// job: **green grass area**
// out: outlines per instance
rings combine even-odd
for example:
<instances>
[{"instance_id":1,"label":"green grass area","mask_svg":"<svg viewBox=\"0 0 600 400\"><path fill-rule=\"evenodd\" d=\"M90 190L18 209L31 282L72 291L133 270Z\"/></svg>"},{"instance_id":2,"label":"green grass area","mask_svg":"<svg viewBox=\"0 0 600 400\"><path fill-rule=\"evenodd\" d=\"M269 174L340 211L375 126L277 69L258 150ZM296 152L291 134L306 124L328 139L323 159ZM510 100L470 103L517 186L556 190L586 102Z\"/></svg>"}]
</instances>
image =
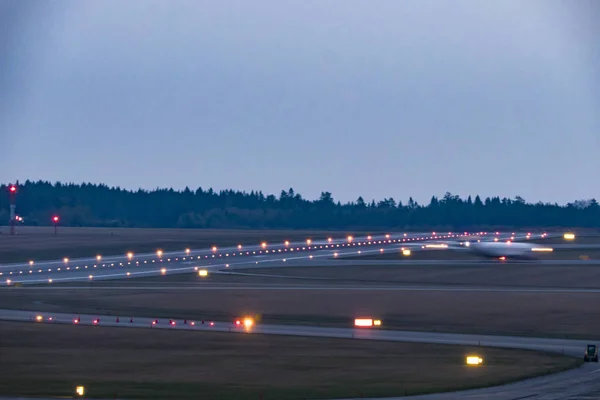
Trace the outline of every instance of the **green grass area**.
<instances>
[{"instance_id":1,"label":"green grass area","mask_svg":"<svg viewBox=\"0 0 600 400\"><path fill-rule=\"evenodd\" d=\"M345 339L312 338L231 333L217 333L0 322L0 327L5 337L0 343L4 373L0 375L0 392L6 395L35 395L72 396L77 385L84 385L87 398L187 399L242 400L286 400L393 396L458 390L502 384L516 380L561 371L581 365L582 360L555 354L523 350ZM484 359L484 365L475 368L464 366L464 357L475 353Z\"/></svg>"}]
</instances>

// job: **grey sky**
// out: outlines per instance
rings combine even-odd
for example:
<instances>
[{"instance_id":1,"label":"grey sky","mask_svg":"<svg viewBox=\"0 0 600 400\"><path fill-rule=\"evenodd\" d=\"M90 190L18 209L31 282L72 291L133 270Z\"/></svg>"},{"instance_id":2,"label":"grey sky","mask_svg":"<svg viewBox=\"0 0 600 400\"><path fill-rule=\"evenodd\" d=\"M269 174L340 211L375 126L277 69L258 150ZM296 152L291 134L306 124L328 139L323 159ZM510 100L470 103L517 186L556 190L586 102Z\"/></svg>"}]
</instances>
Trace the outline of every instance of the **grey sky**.
<instances>
[{"instance_id":1,"label":"grey sky","mask_svg":"<svg viewBox=\"0 0 600 400\"><path fill-rule=\"evenodd\" d=\"M157 186L256 189L272 194L291 187L311 199L328 189L341 201L389 197L405 201L410 195L422 202L443 193L521 196L530 201L564 202L580 198L600 197L600 27L600 2L574 0L438 1L426 0L220 1L1 1L0 78L0 181L33 179L100 182L132 188Z\"/></svg>"}]
</instances>

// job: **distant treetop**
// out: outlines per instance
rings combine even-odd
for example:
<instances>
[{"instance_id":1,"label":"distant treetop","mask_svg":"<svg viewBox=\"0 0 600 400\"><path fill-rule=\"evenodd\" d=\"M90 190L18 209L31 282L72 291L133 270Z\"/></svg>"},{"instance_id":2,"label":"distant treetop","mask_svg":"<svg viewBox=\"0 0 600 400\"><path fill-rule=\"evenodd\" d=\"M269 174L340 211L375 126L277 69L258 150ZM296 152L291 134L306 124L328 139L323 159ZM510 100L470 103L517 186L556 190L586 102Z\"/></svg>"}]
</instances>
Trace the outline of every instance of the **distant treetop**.
<instances>
[{"instance_id":1,"label":"distant treetop","mask_svg":"<svg viewBox=\"0 0 600 400\"><path fill-rule=\"evenodd\" d=\"M306 200L292 188L281 191L279 198L272 194L265 196L261 191L207 190L200 187L193 191L188 187L181 191L164 188L149 190L127 190L102 184L84 183L80 184L38 181L27 181L18 186L17 213L29 225L50 225L52 215L60 215L61 224L75 226L152 227L161 228L229 228L278 229L383 229L432 228L454 230L497 227L579 227L600 228L600 207L596 199L577 200L565 205L542 203L527 203L520 195L513 198L488 197L482 200L480 196L461 198L448 192L441 198L433 196L428 205L420 205L410 196L405 204L392 198L367 201L361 196L356 201L344 203L335 200L331 192L324 191L317 200ZM9 221L9 195L0 196L0 221ZM1 185L0 189L8 193L9 185Z\"/></svg>"}]
</instances>

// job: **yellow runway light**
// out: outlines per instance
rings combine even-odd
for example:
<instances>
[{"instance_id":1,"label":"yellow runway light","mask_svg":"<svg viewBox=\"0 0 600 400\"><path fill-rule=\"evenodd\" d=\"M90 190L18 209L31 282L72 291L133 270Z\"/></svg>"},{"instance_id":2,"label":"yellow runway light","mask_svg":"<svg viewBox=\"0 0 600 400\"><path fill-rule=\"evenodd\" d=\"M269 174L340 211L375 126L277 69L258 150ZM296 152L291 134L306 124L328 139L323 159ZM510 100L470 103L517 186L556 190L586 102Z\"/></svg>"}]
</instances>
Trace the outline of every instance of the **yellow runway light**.
<instances>
[{"instance_id":1,"label":"yellow runway light","mask_svg":"<svg viewBox=\"0 0 600 400\"><path fill-rule=\"evenodd\" d=\"M43 321L43 316L39 315L36 316L36 321L40 322Z\"/></svg>"},{"instance_id":2,"label":"yellow runway light","mask_svg":"<svg viewBox=\"0 0 600 400\"><path fill-rule=\"evenodd\" d=\"M156 253L159 258L162 258L163 254L163 251L161 250L157 250L157 251Z\"/></svg>"},{"instance_id":3,"label":"yellow runway light","mask_svg":"<svg viewBox=\"0 0 600 400\"><path fill-rule=\"evenodd\" d=\"M204 269L203 270L199 270L198 273L199 276L204 277L208 276L208 271Z\"/></svg>"},{"instance_id":4,"label":"yellow runway light","mask_svg":"<svg viewBox=\"0 0 600 400\"><path fill-rule=\"evenodd\" d=\"M247 329L250 329L254 324L254 320L251 318L248 317L243 320L244 327Z\"/></svg>"},{"instance_id":5,"label":"yellow runway light","mask_svg":"<svg viewBox=\"0 0 600 400\"><path fill-rule=\"evenodd\" d=\"M574 240L575 238L575 234L571 233L565 233L563 236L564 239L567 240Z\"/></svg>"},{"instance_id":6,"label":"yellow runway light","mask_svg":"<svg viewBox=\"0 0 600 400\"><path fill-rule=\"evenodd\" d=\"M554 250L551 248L546 248L541 247L537 248L532 248L531 250L535 252L551 252Z\"/></svg>"},{"instance_id":7,"label":"yellow runway light","mask_svg":"<svg viewBox=\"0 0 600 400\"><path fill-rule=\"evenodd\" d=\"M85 392L85 390L84 386L77 386L76 389L76 394L79 396L84 396Z\"/></svg>"},{"instance_id":8,"label":"yellow runway light","mask_svg":"<svg viewBox=\"0 0 600 400\"><path fill-rule=\"evenodd\" d=\"M381 320L374 320L373 323L374 326L381 326Z\"/></svg>"},{"instance_id":9,"label":"yellow runway light","mask_svg":"<svg viewBox=\"0 0 600 400\"><path fill-rule=\"evenodd\" d=\"M410 256L411 254L411 250L407 249L403 249L402 252L403 255L406 256Z\"/></svg>"},{"instance_id":10,"label":"yellow runway light","mask_svg":"<svg viewBox=\"0 0 600 400\"><path fill-rule=\"evenodd\" d=\"M429 244L424 246L427 248L448 248L448 245L446 244Z\"/></svg>"},{"instance_id":11,"label":"yellow runway light","mask_svg":"<svg viewBox=\"0 0 600 400\"><path fill-rule=\"evenodd\" d=\"M483 363L483 359L477 356L470 356L466 357L466 364L469 365L479 365Z\"/></svg>"},{"instance_id":12,"label":"yellow runway light","mask_svg":"<svg viewBox=\"0 0 600 400\"><path fill-rule=\"evenodd\" d=\"M164 274L162 275L166 274L166 268L162 268L161 270L161 274Z\"/></svg>"}]
</instances>

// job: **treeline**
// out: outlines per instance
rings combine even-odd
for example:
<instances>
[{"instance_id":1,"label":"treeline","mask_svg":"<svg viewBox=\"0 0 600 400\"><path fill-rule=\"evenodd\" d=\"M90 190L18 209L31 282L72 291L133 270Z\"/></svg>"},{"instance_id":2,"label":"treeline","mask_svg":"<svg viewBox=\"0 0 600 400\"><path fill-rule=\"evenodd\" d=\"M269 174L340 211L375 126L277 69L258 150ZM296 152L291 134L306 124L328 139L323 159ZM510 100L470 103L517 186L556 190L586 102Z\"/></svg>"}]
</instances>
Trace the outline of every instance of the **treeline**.
<instances>
[{"instance_id":1,"label":"treeline","mask_svg":"<svg viewBox=\"0 0 600 400\"><path fill-rule=\"evenodd\" d=\"M217 192L203 189L176 191L172 189L140 190L132 191L100 184L70 184L28 181L18 186L17 201L17 213L26 225L51 225L51 216L60 215L60 225L69 226L148 227L159 228L238 228L271 229L381 229L385 228L459 230L500 227L577 227L600 228L600 207L595 199L577 201L564 205L542 203L530 204L518 196L514 199L495 197L482 199L477 196L464 199L447 192L443 198L432 197L430 204L422 205L410 198L405 204L392 198L367 202L360 196L356 201L343 204L335 200L330 192L323 192L318 200L306 200L292 189L284 190L277 196L264 194L260 191L244 192L229 190ZM0 221L9 221L9 204L8 187L3 184L0 188L6 195L0 196Z\"/></svg>"}]
</instances>

